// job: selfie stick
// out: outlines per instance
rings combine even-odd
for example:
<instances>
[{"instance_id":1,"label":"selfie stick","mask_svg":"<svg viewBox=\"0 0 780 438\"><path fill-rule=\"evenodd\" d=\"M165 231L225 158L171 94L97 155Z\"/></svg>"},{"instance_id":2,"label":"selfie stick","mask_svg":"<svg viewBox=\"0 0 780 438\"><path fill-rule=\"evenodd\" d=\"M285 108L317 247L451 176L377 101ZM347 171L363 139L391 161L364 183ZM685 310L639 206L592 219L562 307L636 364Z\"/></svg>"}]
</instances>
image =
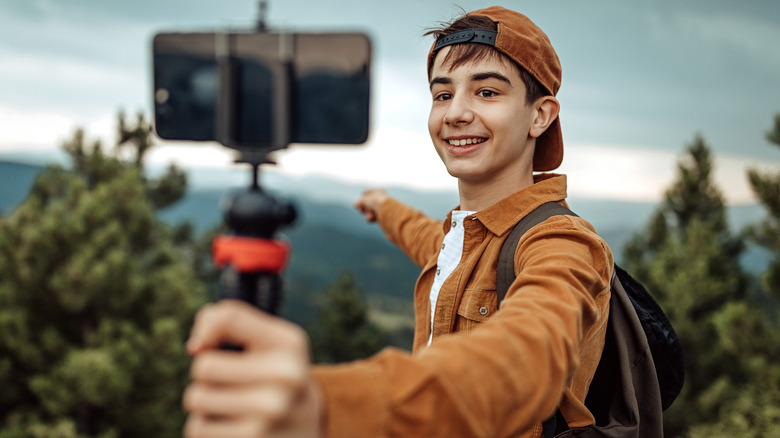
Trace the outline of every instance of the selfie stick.
<instances>
[{"instance_id":1,"label":"selfie stick","mask_svg":"<svg viewBox=\"0 0 780 438\"><path fill-rule=\"evenodd\" d=\"M231 234L217 236L212 243L212 252L214 264L223 270L221 277L222 292L220 298L231 298L243 300L271 314L277 314L282 294L281 273L289 260L290 250L289 242L274 238L276 231L283 226L293 224L297 214L293 205L275 198L264 191L259 182L259 167L263 164L274 164L268 157L269 152L287 147L289 143L290 121L290 87L293 53L293 34L279 34L279 62L274 65L273 133L271 145L252 145L238 144L235 129L235 104L239 94L235 59L231 58L233 43L231 33L220 34L217 42L220 91L217 106L217 139L221 144L239 150L240 158L236 161L250 164L252 168L252 183L247 190L237 193L228 199L224 217ZM264 13L261 1L261 18Z\"/></svg>"}]
</instances>

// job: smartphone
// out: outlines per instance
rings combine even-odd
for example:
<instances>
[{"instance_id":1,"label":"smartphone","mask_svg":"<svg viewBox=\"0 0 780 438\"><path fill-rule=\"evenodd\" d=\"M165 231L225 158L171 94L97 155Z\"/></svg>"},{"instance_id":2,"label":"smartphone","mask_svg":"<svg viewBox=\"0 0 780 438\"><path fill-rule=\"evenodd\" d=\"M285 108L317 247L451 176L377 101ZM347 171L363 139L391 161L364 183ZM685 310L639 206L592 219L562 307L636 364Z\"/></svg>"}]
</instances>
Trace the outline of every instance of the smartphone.
<instances>
[{"instance_id":1,"label":"smartphone","mask_svg":"<svg viewBox=\"0 0 780 438\"><path fill-rule=\"evenodd\" d=\"M153 39L153 75L155 130L160 137L168 140L219 141L228 146L246 148L265 148L277 141L273 130L285 129L283 138L291 143L334 144L361 144L367 140L369 129L371 43L367 35L360 33L321 33L218 32L214 33L159 33Z\"/></svg>"}]
</instances>

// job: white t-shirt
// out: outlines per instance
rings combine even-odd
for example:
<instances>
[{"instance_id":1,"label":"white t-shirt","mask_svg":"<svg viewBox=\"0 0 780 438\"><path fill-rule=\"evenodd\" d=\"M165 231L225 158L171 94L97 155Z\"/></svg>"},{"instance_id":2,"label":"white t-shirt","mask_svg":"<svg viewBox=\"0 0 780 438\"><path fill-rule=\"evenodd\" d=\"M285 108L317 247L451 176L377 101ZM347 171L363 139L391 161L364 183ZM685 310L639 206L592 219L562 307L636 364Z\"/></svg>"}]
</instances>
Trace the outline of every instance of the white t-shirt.
<instances>
[{"instance_id":1,"label":"white t-shirt","mask_svg":"<svg viewBox=\"0 0 780 438\"><path fill-rule=\"evenodd\" d=\"M447 278L454 270L460 262L462 256L465 236L463 223L465 218L476 212L472 211L468 211L454 210L451 215L452 221L450 229L443 239L443 243L438 256L436 273L429 297L431 312L430 322L431 326L431 335L429 336L428 345L432 342L433 323L437 299L442 285Z\"/></svg>"}]
</instances>

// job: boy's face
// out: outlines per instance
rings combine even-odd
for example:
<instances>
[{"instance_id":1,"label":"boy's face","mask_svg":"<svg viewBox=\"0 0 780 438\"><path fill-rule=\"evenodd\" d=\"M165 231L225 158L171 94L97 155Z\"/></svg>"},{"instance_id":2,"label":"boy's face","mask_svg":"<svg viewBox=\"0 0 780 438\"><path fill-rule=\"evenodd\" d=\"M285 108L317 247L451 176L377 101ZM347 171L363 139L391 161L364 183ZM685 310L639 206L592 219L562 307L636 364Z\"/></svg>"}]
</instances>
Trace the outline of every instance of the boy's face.
<instances>
[{"instance_id":1,"label":"boy's face","mask_svg":"<svg viewBox=\"0 0 780 438\"><path fill-rule=\"evenodd\" d=\"M450 47L446 47L438 53L432 68L430 86L433 100L428 123L429 130L434 146L450 174L459 179L460 184L511 183L528 178L532 173L533 150L534 140L528 134L536 113L533 106L526 104L526 89L516 66L501 56L466 63L451 70L449 64L442 65L442 61Z\"/></svg>"}]
</instances>

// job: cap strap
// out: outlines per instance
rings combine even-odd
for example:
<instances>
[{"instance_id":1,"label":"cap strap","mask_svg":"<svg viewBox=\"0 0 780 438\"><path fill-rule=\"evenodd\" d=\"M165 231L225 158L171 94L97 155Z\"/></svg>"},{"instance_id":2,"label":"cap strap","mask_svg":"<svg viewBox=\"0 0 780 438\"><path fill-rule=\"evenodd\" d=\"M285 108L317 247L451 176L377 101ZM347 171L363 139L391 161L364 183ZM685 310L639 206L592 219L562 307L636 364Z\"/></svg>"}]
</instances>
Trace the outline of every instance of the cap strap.
<instances>
[{"instance_id":1,"label":"cap strap","mask_svg":"<svg viewBox=\"0 0 780 438\"><path fill-rule=\"evenodd\" d=\"M497 33L497 31L482 29L467 29L461 31L455 32L451 34L440 37L436 42L433 51L437 51L443 47L454 44L465 43L479 43L494 46Z\"/></svg>"}]
</instances>

